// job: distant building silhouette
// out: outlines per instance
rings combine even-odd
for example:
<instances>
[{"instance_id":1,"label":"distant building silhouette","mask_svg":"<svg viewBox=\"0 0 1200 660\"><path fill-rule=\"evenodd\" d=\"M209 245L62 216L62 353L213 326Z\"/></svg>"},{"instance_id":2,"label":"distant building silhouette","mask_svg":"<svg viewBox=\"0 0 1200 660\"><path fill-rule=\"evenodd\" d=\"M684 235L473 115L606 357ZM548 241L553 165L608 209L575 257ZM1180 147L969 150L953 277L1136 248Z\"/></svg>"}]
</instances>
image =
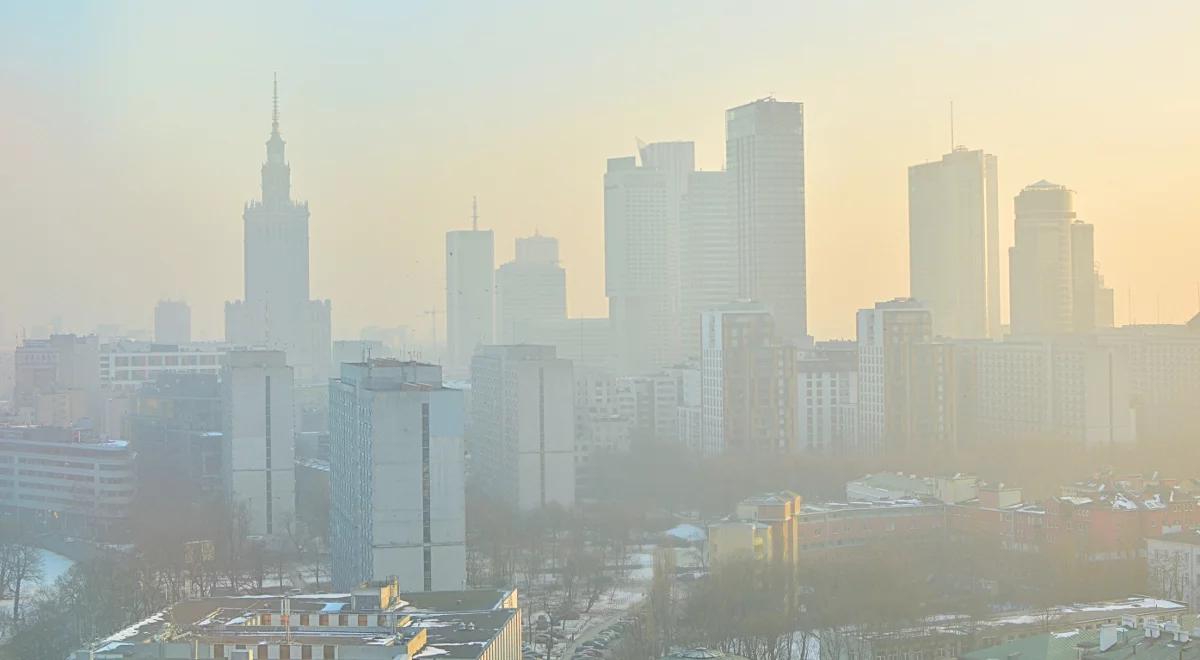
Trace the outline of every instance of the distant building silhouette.
<instances>
[{"instance_id":1,"label":"distant building silhouette","mask_svg":"<svg viewBox=\"0 0 1200 660\"><path fill-rule=\"evenodd\" d=\"M454 230L446 233L446 299L447 365L456 377L464 376L477 346L494 343L494 238L492 230L478 230L478 214L473 207L472 226L471 230Z\"/></svg>"}]
</instances>

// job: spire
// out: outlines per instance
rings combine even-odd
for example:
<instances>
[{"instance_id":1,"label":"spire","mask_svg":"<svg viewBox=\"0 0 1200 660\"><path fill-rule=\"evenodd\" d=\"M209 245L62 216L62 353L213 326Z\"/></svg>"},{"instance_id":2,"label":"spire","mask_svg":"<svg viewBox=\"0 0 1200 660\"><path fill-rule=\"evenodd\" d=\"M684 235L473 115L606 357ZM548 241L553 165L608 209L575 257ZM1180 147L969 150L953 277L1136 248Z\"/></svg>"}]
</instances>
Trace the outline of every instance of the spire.
<instances>
[{"instance_id":1,"label":"spire","mask_svg":"<svg viewBox=\"0 0 1200 660\"><path fill-rule=\"evenodd\" d=\"M273 101L272 124L272 135L278 135L279 129L279 111L278 92L277 73L273 73Z\"/></svg>"},{"instance_id":2,"label":"spire","mask_svg":"<svg viewBox=\"0 0 1200 660\"><path fill-rule=\"evenodd\" d=\"M472 230L477 232L478 228L478 219L477 198L473 195L472 202Z\"/></svg>"}]
</instances>

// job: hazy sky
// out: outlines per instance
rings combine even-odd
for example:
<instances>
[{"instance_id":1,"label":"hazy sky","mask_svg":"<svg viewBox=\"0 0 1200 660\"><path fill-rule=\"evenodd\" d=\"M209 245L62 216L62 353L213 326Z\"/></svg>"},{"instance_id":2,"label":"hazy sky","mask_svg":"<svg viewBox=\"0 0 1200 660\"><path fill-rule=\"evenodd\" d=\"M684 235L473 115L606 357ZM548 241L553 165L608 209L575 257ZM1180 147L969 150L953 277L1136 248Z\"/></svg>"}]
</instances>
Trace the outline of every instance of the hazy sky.
<instances>
[{"instance_id":1,"label":"hazy sky","mask_svg":"<svg viewBox=\"0 0 1200 660\"><path fill-rule=\"evenodd\" d=\"M199 338L223 334L223 301L242 297L242 204L257 195L269 123L271 74L279 71L282 118L296 197L311 202L312 291L333 300L334 338L356 337L360 326L408 323L427 333L421 310L443 305L443 233L469 224L470 197L478 194L483 226L496 229L498 264L511 258L514 238L537 230L560 238L572 315L603 315L602 174L606 157L633 154L636 140L694 139L705 170L723 166L723 110L768 94L806 103L810 329L817 337L853 336L854 309L907 292L906 166L938 157L948 149L947 104L955 99L958 142L999 156L1003 246L1012 244L1012 195L1042 177L1076 189L1081 217L1097 226L1097 256L1109 284L1117 289L1117 320L1124 324L1132 287L1136 321L1183 321L1196 311L1200 266L1200 2L860 2L552 1L541 2L382 3L2 3L0 11L0 308L10 333L60 313L68 330L89 331L99 322L149 328L156 299L181 296L190 302Z\"/></svg>"}]
</instances>

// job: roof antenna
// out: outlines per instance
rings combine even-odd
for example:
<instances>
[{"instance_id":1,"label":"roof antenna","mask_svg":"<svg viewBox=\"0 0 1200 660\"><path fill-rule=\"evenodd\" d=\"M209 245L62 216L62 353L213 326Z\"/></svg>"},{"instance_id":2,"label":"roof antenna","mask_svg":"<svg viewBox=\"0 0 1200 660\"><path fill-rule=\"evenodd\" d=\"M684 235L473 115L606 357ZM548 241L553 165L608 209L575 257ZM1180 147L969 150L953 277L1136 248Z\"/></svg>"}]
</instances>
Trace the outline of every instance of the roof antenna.
<instances>
[{"instance_id":1,"label":"roof antenna","mask_svg":"<svg viewBox=\"0 0 1200 660\"><path fill-rule=\"evenodd\" d=\"M279 107L278 96L277 73L273 73L273 101L272 124L272 129L274 133L278 133L279 125Z\"/></svg>"},{"instance_id":2,"label":"roof antenna","mask_svg":"<svg viewBox=\"0 0 1200 660\"><path fill-rule=\"evenodd\" d=\"M950 150L952 153L955 149L956 144L955 139L954 114L954 104L953 100L950 100L950 114L949 118L950 122Z\"/></svg>"},{"instance_id":3,"label":"roof antenna","mask_svg":"<svg viewBox=\"0 0 1200 660\"><path fill-rule=\"evenodd\" d=\"M478 228L478 219L477 202L477 198L473 195L472 202L472 230L477 232Z\"/></svg>"}]
</instances>

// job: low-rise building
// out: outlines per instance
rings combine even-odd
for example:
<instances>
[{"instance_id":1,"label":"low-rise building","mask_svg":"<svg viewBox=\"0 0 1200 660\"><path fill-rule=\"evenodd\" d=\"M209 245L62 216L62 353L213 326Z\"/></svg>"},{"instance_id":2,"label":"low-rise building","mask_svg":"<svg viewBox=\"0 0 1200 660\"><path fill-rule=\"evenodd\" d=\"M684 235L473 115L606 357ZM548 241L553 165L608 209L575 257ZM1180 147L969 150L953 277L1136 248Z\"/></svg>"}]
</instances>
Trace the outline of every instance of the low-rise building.
<instances>
[{"instance_id":1,"label":"low-rise building","mask_svg":"<svg viewBox=\"0 0 1200 660\"><path fill-rule=\"evenodd\" d=\"M75 651L70 660L163 660L268 659L411 660L415 658L436 656L441 660L521 660L522 618L516 590L501 590L401 593L394 581L362 586L347 593L282 596L278 595L247 596L184 601L112 635L90 648Z\"/></svg>"}]
</instances>

